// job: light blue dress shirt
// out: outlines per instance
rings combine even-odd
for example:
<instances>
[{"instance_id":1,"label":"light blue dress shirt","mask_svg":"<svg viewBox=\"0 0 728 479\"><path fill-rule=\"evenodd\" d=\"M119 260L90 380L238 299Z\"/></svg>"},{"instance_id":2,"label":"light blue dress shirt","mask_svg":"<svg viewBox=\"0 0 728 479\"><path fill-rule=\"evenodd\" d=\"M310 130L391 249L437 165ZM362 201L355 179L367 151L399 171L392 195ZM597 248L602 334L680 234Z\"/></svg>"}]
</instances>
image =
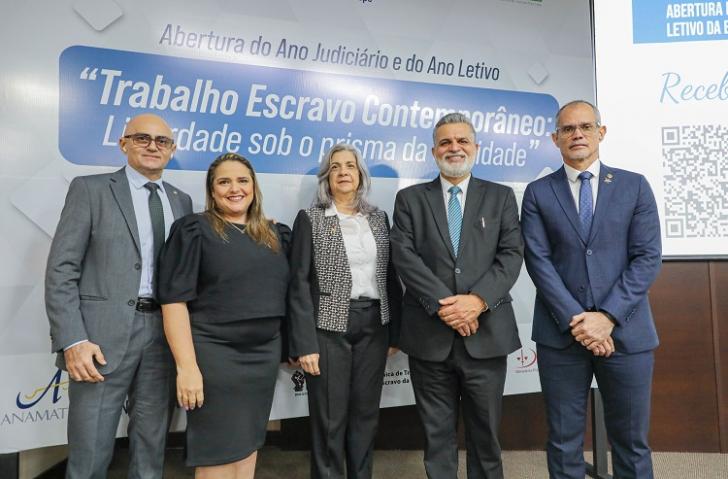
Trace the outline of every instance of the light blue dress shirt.
<instances>
[{"instance_id":1,"label":"light blue dress shirt","mask_svg":"<svg viewBox=\"0 0 728 479\"><path fill-rule=\"evenodd\" d=\"M155 264L152 227L148 203L150 191L143 186L150 180L128 165L125 169L126 175L129 182L132 200L139 234L142 262L140 287L138 297L153 297L153 276ZM165 240L168 236L174 218L169 200L162 179L153 182L159 186L158 193L162 202L165 225Z\"/></svg>"}]
</instances>

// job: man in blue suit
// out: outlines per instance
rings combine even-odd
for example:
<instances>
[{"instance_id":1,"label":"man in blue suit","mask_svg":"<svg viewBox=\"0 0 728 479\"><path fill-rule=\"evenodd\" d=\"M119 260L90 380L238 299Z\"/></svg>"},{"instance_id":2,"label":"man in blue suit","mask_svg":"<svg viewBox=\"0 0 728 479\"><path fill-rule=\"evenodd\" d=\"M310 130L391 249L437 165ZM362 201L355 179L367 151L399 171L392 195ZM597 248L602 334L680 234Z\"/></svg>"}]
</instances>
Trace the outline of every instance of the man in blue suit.
<instances>
[{"instance_id":1,"label":"man in blue suit","mask_svg":"<svg viewBox=\"0 0 728 479\"><path fill-rule=\"evenodd\" d=\"M533 323L533 339L537 344L540 378L545 401L549 431L547 449L550 478L585 478L583 443L589 386L594 375L604 399L606 427L611 446L615 478L653 478L651 452L648 444L651 386L654 361L653 351L659 343L647 296L648 289L655 279L661 266L661 236L656 202L648 183L642 175L607 166L599 161L599 145L608 130L601 124L599 110L588 102L579 100L566 104L559 110L552 139L561 152L564 164L559 170L529 184L524 194L522 209L522 227L525 243L525 263L537 290Z\"/></svg>"}]
</instances>

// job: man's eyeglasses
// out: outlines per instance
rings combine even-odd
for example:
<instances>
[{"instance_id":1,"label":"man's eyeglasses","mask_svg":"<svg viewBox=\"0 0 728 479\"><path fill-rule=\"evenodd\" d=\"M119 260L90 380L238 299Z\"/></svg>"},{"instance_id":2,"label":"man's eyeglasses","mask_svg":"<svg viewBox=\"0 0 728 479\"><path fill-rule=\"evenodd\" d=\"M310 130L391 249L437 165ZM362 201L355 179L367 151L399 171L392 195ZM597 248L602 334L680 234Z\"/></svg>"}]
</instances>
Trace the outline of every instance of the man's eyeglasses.
<instances>
[{"instance_id":1,"label":"man's eyeglasses","mask_svg":"<svg viewBox=\"0 0 728 479\"><path fill-rule=\"evenodd\" d=\"M598 129L600 125L594 122L588 123L582 123L578 125L565 125L560 127L556 129L558 135L563 138L569 138L575 134L577 128L585 135L590 135L595 133Z\"/></svg>"},{"instance_id":2,"label":"man's eyeglasses","mask_svg":"<svg viewBox=\"0 0 728 479\"><path fill-rule=\"evenodd\" d=\"M133 145L138 147L145 148L149 146L153 140L155 144L156 144L157 148L166 150L171 148L174 144L174 139L164 136L159 136L153 137L148 134L138 133L136 134L125 135L123 138L131 139Z\"/></svg>"}]
</instances>

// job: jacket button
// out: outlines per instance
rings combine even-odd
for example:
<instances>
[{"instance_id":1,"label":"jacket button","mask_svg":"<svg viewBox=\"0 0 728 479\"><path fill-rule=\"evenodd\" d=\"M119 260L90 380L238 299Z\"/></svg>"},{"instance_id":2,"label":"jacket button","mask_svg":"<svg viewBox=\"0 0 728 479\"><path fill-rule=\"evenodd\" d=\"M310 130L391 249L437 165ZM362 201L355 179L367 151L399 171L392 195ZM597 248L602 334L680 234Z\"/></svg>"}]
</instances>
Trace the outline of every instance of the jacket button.
<instances>
[{"instance_id":1,"label":"jacket button","mask_svg":"<svg viewBox=\"0 0 728 479\"><path fill-rule=\"evenodd\" d=\"M591 249L587 249L586 251L586 255L589 256L593 255L592 254L592 250Z\"/></svg>"},{"instance_id":2,"label":"jacket button","mask_svg":"<svg viewBox=\"0 0 728 479\"><path fill-rule=\"evenodd\" d=\"M136 270L140 270L141 269L141 265L140 263L136 263L134 266L135 271Z\"/></svg>"},{"instance_id":3,"label":"jacket button","mask_svg":"<svg viewBox=\"0 0 728 479\"><path fill-rule=\"evenodd\" d=\"M455 272L456 274L460 274L461 272L460 268L455 268Z\"/></svg>"},{"instance_id":4,"label":"jacket button","mask_svg":"<svg viewBox=\"0 0 728 479\"><path fill-rule=\"evenodd\" d=\"M131 299L130 299L127 304L130 306L134 306L135 305L135 301Z\"/></svg>"},{"instance_id":5,"label":"jacket button","mask_svg":"<svg viewBox=\"0 0 728 479\"><path fill-rule=\"evenodd\" d=\"M583 286L579 286L578 290L581 292L584 291L585 287Z\"/></svg>"}]
</instances>

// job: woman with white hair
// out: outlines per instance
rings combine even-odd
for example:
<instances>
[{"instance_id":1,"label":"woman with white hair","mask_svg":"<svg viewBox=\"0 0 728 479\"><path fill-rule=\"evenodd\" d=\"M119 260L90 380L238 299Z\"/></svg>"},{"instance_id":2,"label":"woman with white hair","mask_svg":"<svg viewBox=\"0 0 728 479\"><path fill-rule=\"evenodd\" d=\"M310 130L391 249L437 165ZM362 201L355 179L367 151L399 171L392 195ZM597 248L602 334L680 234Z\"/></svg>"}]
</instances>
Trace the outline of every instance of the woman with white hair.
<instances>
[{"instance_id":1,"label":"woman with white hair","mask_svg":"<svg viewBox=\"0 0 728 479\"><path fill-rule=\"evenodd\" d=\"M341 142L327 152L318 173L318 191L312 207L299 212L294 224L291 252L291 284L289 290L289 341L291 358L297 358L306 374L312 435L311 478L371 478L374 440L378 424L379 406L387 355L397 351L401 289L390 260L389 223L386 213L367 202L371 181L359 150Z\"/></svg>"}]
</instances>

